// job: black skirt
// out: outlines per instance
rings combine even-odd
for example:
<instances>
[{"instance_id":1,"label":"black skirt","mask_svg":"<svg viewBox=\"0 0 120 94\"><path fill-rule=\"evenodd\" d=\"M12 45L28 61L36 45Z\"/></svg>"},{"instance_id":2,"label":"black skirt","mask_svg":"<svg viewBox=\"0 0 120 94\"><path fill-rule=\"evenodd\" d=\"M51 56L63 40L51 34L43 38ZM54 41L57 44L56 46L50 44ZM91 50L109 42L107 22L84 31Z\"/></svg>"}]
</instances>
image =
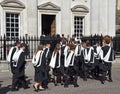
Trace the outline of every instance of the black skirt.
<instances>
[{"instance_id":1,"label":"black skirt","mask_svg":"<svg viewBox=\"0 0 120 94\"><path fill-rule=\"evenodd\" d=\"M111 69L112 65L112 63L111 63L103 62L105 63L100 63L99 65L99 69L103 71L107 71Z\"/></svg>"},{"instance_id":2,"label":"black skirt","mask_svg":"<svg viewBox=\"0 0 120 94\"><path fill-rule=\"evenodd\" d=\"M59 68L54 68L53 71L53 75L56 76L60 76L61 74L61 69Z\"/></svg>"},{"instance_id":3,"label":"black skirt","mask_svg":"<svg viewBox=\"0 0 120 94\"><path fill-rule=\"evenodd\" d=\"M37 68L35 68L35 74L34 78L35 82L42 82L44 80L45 76L45 72L44 72L41 70Z\"/></svg>"},{"instance_id":4,"label":"black skirt","mask_svg":"<svg viewBox=\"0 0 120 94\"><path fill-rule=\"evenodd\" d=\"M73 66L69 66L66 70L66 74L70 76L73 76L77 74L77 72Z\"/></svg>"}]
</instances>

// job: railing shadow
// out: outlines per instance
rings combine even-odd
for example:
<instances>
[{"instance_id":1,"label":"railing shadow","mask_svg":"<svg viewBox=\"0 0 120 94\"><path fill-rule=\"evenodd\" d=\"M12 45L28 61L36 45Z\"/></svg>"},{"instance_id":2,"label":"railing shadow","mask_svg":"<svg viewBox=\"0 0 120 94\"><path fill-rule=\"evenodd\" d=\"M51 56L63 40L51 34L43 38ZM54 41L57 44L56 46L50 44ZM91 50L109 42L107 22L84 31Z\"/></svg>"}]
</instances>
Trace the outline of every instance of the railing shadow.
<instances>
[{"instance_id":1,"label":"railing shadow","mask_svg":"<svg viewBox=\"0 0 120 94\"><path fill-rule=\"evenodd\" d=\"M11 85L10 85L3 87L2 86L2 82L4 81L0 81L0 94L9 94L7 93L11 91ZM28 85L32 84L31 81L32 79L27 78L29 79L26 80ZM20 86L19 89L23 87L21 86Z\"/></svg>"}]
</instances>

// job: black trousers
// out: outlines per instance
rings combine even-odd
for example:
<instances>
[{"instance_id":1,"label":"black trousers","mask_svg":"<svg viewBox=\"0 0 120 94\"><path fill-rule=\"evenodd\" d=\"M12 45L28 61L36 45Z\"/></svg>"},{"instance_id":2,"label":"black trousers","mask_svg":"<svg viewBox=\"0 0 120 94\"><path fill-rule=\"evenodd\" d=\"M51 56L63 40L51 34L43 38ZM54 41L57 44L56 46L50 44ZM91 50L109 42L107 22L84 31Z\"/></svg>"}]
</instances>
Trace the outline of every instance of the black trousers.
<instances>
[{"instance_id":1,"label":"black trousers","mask_svg":"<svg viewBox=\"0 0 120 94\"><path fill-rule=\"evenodd\" d=\"M105 63L101 66L103 66L102 73L102 79L100 80L105 81L107 75L108 77L109 78L107 79L112 80L111 70L112 66L112 63L104 62Z\"/></svg>"},{"instance_id":2,"label":"black trousers","mask_svg":"<svg viewBox=\"0 0 120 94\"><path fill-rule=\"evenodd\" d=\"M19 74L14 73L12 79L12 89L15 89L20 87L20 85L24 88L28 87L28 84L26 80L25 75L24 75L20 77L16 76Z\"/></svg>"},{"instance_id":3,"label":"black trousers","mask_svg":"<svg viewBox=\"0 0 120 94\"><path fill-rule=\"evenodd\" d=\"M18 88L19 79L17 78L15 73L13 73L12 82L12 89L14 89Z\"/></svg>"},{"instance_id":4,"label":"black trousers","mask_svg":"<svg viewBox=\"0 0 120 94\"><path fill-rule=\"evenodd\" d=\"M86 79L88 79L86 78L90 76L90 72L93 77L94 75L94 70L93 72L94 68L94 64L90 63L84 63L83 66L83 78Z\"/></svg>"},{"instance_id":5,"label":"black trousers","mask_svg":"<svg viewBox=\"0 0 120 94\"><path fill-rule=\"evenodd\" d=\"M73 84L75 87L77 84L78 75L75 69L73 68L75 67L69 67L68 69L67 67L65 72L64 79L64 86L68 86L69 84Z\"/></svg>"},{"instance_id":6,"label":"black trousers","mask_svg":"<svg viewBox=\"0 0 120 94\"><path fill-rule=\"evenodd\" d=\"M48 84L50 80L50 77L48 69L46 72L45 70L45 77L42 83L43 88L48 88Z\"/></svg>"}]
</instances>

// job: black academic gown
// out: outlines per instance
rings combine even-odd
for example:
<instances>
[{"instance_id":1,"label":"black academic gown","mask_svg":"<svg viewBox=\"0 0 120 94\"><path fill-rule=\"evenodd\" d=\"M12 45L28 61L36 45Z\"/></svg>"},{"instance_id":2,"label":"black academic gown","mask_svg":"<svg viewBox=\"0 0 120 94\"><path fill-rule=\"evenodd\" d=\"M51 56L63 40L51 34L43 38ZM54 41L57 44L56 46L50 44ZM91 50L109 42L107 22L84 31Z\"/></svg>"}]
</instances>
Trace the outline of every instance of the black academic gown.
<instances>
[{"instance_id":1,"label":"black academic gown","mask_svg":"<svg viewBox=\"0 0 120 94\"><path fill-rule=\"evenodd\" d=\"M62 46L61 49L61 70L62 76L64 73L64 62L65 58L64 51L66 46Z\"/></svg>"},{"instance_id":2,"label":"black academic gown","mask_svg":"<svg viewBox=\"0 0 120 94\"><path fill-rule=\"evenodd\" d=\"M87 71L93 69L94 67L94 63L90 63L94 61L94 50L91 50L91 56L90 61L85 60L84 53L85 55L85 49L83 50L81 56L82 54L82 60L83 64L82 67L83 71ZM89 52L90 48L86 48L87 50L87 54ZM86 64L86 62L87 62L87 63Z\"/></svg>"},{"instance_id":3,"label":"black academic gown","mask_svg":"<svg viewBox=\"0 0 120 94\"><path fill-rule=\"evenodd\" d=\"M53 75L56 76L60 76L61 74L61 68L60 70L61 64L59 66L59 61L60 57L59 54L60 56L59 52L55 53L57 54L55 63L55 67L53 69ZM60 66L59 68L57 67Z\"/></svg>"},{"instance_id":4,"label":"black academic gown","mask_svg":"<svg viewBox=\"0 0 120 94\"><path fill-rule=\"evenodd\" d=\"M112 63L112 62L115 58L115 54L113 48L111 48L111 53L110 51L108 62L101 60L100 61L100 69L104 71L106 71L110 69L111 69ZM103 57L105 57L109 50L110 46L106 45L107 46L104 46L101 48L103 52ZM110 63L110 61L111 61L111 62Z\"/></svg>"},{"instance_id":5,"label":"black academic gown","mask_svg":"<svg viewBox=\"0 0 120 94\"><path fill-rule=\"evenodd\" d=\"M52 56L50 49L51 48L45 48L44 52L46 60L46 65L47 63L48 67L51 59L51 54ZM49 50L49 51L48 52L48 50Z\"/></svg>"},{"instance_id":6,"label":"black academic gown","mask_svg":"<svg viewBox=\"0 0 120 94\"><path fill-rule=\"evenodd\" d=\"M51 53L49 48L45 48L44 52L46 61L46 65L45 74L45 78L43 82L42 81L42 85L44 88L48 88L48 84L50 80L50 73L49 75L50 68L49 64L51 59Z\"/></svg>"},{"instance_id":7,"label":"black academic gown","mask_svg":"<svg viewBox=\"0 0 120 94\"><path fill-rule=\"evenodd\" d=\"M111 51L109 55L109 57L107 61L101 60L100 61L100 68L102 71L102 77L101 81L104 81L105 81L107 73L108 73L109 80L113 81L112 80L111 72L112 62L115 58L115 56L113 48L111 46ZM103 55L103 59L105 57L108 52L110 48L110 46L106 45L102 47ZM105 82L101 82L103 83Z\"/></svg>"},{"instance_id":8,"label":"black academic gown","mask_svg":"<svg viewBox=\"0 0 120 94\"><path fill-rule=\"evenodd\" d=\"M73 87L78 87L77 80L77 75L78 77L77 70L78 68L76 67L78 67L76 63L75 62L76 62L76 58L74 57L74 53L71 58L70 64L68 67L66 67L64 79L65 79L64 87L67 87L69 84L73 84L75 86ZM74 64L72 65L71 66L72 63ZM69 56L69 53L68 54ZM73 60L74 58L74 61ZM72 61L73 61L74 62L72 62Z\"/></svg>"},{"instance_id":9,"label":"black academic gown","mask_svg":"<svg viewBox=\"0 0 120 94\"><path fill-rule=\"evenodd\" d=\"M35 74L34 78L35 82L41 82L45 80L46 78L45 72L46 68L46 60L44 52L42 55L42 59L41 57L42 61L41 59L41 65L40 66L36 66L39 65L39 63L40 59L35 67L34 65L35 68Z\"/></svg>"},{"instance_id":10,"label":"black academic gown","mask_svg":"<svg viewBox=\"0 0 120 94\"><path fill-rule=\"evenodd\" d=\"M12 59L14 54L15 53L17 48L14 47L11 55L10 62L11 72L14 73L14 69L13 64L14 63Z\"/></svg>"},{"instance_id":11,"label":"black academic gown","mask_svg":"<svg viewBox=\"0 0 120 94\"><path fill-rule=\"evenodd\" d=\"M25 65L26 63L25 58L25 54L26 53L22 52L19 57L16 69L16 77L20 78L21 77L25 76Z\"/></svg>"}]
</instances>

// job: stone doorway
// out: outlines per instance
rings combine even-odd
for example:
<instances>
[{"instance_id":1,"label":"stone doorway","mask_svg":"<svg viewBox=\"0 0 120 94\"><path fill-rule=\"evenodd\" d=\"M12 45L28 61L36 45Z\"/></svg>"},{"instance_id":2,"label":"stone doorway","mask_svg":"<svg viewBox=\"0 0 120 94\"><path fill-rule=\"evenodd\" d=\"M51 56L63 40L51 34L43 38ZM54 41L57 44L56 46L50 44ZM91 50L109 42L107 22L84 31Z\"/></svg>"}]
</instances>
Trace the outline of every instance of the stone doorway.
<instances>
[{"instance_id":1,"label":"stone doorway","mask_svg":"<svg viewBox=\"0 0 120 94\"><path fill-rule=\"evenodd\" d=\"M52 37L52 35L56 34L56 15L52 15L42 14L42 34L47 35L45 36L51 35Z\"/></svg>"}]
</instances>

